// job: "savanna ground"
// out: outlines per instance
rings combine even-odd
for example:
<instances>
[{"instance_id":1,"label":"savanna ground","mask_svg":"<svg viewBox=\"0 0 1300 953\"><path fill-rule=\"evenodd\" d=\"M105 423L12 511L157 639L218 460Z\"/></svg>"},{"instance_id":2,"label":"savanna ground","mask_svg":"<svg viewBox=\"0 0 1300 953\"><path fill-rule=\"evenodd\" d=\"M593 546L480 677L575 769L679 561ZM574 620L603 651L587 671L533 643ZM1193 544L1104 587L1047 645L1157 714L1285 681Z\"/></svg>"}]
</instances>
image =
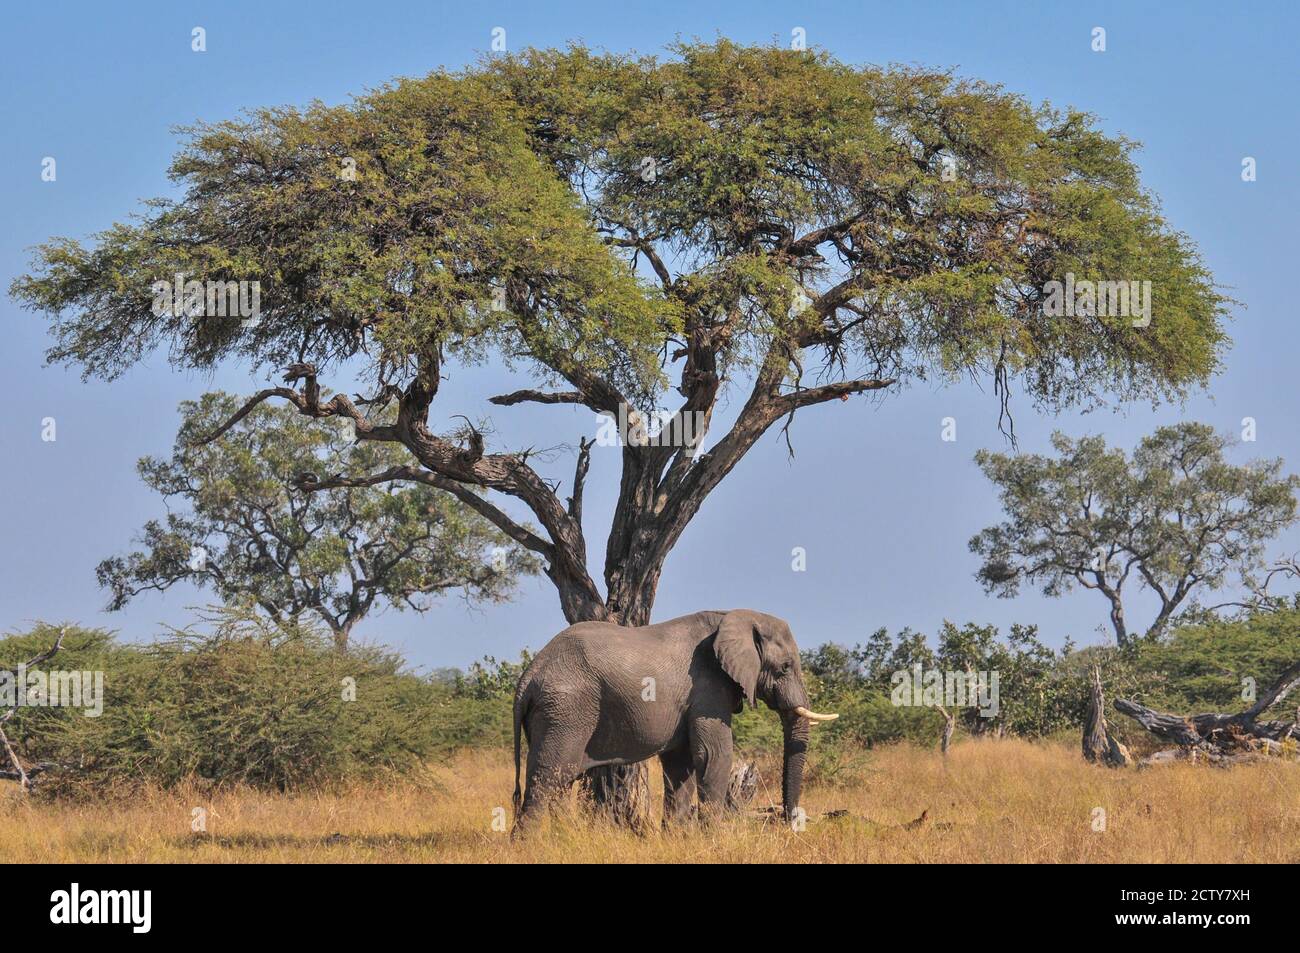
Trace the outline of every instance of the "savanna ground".
<instances>
[{"instance_id":1,"label":"savanna ground","mask_svg":"<svg viewBox=\"0 0 1300 953\"><path fill-rule=\"evenodd\" d=\"M891 863L958 862L1100 863L1121 862L1300 862L1300 765L1277 762L1242 765L1226 770L1188 764L1114 771L1086 764L1073 746L993 739L959 744L947 757L905 745L874 750L857 763L823 767L807 784L803 803L811 817L802 833L755 817L739 817L708 829L638 835L587 820L576 808L562 809L538 835L516 842L493 830L493 808L508 807L514 778L506 751L466 751L428 770L426 778L325 793L281 795L242 790L203 793L194 788L98 804L62 804L23 799L7 784L0 802L0 860L7 862L664 862ZM208 834L191 833L191 811L206 806ZM755 805L777 799L769 787L780 771L764 765L768 789L760 789ZM1098 807L1105 810L1105 830L1095 830ZM820 813L847 809L849 816L821 819Z\"/></svg>"}]
</instances>

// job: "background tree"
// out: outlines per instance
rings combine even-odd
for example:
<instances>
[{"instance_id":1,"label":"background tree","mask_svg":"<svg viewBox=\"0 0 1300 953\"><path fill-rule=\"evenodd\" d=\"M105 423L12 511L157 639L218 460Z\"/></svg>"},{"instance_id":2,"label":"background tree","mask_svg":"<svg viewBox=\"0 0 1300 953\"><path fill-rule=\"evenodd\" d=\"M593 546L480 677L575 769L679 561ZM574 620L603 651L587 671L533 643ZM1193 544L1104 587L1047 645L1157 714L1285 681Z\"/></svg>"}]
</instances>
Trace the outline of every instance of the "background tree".
<instances>
[{"instance_id":1,"label":"background tree","mask_svg":"<svg viewBox=\"0 0 1300 953\"><path fill-rule=\"evenodd\" d=\"M1239 580L1250 590L1257 590L1265 543L1295 521L1297 476L1281 476L1281 459L1234 466L1224 458L1228 440L1203 424L1186 422L1160 429L1142 440L1130 459L1095 435L1074 441L1058 432L1052 436L1056 457L978 452L975 461L996 487L1009 520L980 532L970 542L970 549L984 558L977 575L987 590L1005 598L1016 595L1023 580L1040 587L1047 596L1057 596L1077 585L1100 592L1109 602L1111 624L1120 647L1132 640L1123 602L1125 586L1131 581L1157 595L1160 607L1145 633L1157 637L1196 591L1215 590Z\"/></svg>"},{"instance_id":2,"label":"background tree","mask_svg":"<svg viewBox=\"0 0 1300 953\"><path fill-rule=\"evenodd\" d=\"M537 571L536 557L512 542L478 514L446 493L423 486L387 485L305 494L293 486L297 475L323 467L338 473L368 473L394 458L394 448L386 444L354 443L342 422L307 420L288 407L260 405L215 441L196 444L194 437L211 431L237 411L244 401L223 393L211 393L181 406L183 421L171 459L141 458L138 468L147 485L184 509L146 524L141 534L142 550L104 560L97 569L100 584L112 592L109 610L118 610L144 590L164 590L183 580L216 591L225 602L251 601L276 622L286 626L308 611L326 622L339 649L344 651L354 627L377 605L426 611L438 596L459 589L468 601L500 601L510 594L520 574Z\"/></svg>"},{"instance_id":3,"label":"background tree","mask_svg":"<svg viewBox=\"0 0 1300 953\"><path fill-rule=\"evenodd\" d=\"M929 744L946 737L958 726L971 735L1010 733L1025 736L1042 736L1079 722L1086 699L1086 674L1070 661L1077 654L1069 639L1058 653L1042 643L1035 626L1013 624L1005 636L994 626L945 621L936 636L934 649L923 634L906 627L892 637L882 627L863 644L848 648L829 643L801 654L805 672L816 679L816 692L840 705L842 725L828 726L831 738L855 738L865 744L907 737ZM923 680L936 672L941 680L937 700L899 686L901 676L912 687L914 666L920 666ZM900 708L932 707L943 719L900 718ZM947 681L963 676L968 679L960 689L953 682L953 698L945 697ZM991 696L992 672L998 673L996 707ZM883 700L884 705L862 706L869 697ZM981 686L968 678L988 674ZM904 704L893 705L895 694ZM980 689L990 694L981 700Z\"/></svg>"},{"instance_id":4,"label":"background tree","mask_svg":"<svg viewBox=\"0 0 1300 953\"><path fill-rule=\"evenodd\" d=\"M677 45L666 59L592 53L581 46L495 58L471 69L400 82L341 106L263 109L244 119L196 127L170 170L183 195L151 204L141 220L100 233L91 248L63 239L40 248L33 274L16 280L11 291L28 307L54 313L51 359L109 379L163 344L179 368L204 368L239 357L260 368L289 366L284 385L262 389L248 406L279 398L306 416L351 418L359 440L399 445L408 460L362 478L318 479L314 488L408 479L449 490L543 559L567 619L646 623L666 557L708 496L764 433L805 407L925 380L991 375L1003 409L1016 382L1045 409L1104 400L1181 395L1217 369L1225 304L1188 241L1167 226L1138 180L1129 140L1104 136L1085 114L1034 106L996 87L923 70L846 66L822 53L719 43ZM484 426L449 426L459 408L433 409L445 366L495 354L532 378L531 385L492 399L499 407L528 402L585 406L602 414L669 412L661 440L625 440L617 501L605 544L603 592L589 573L581 507L590 449L582 437L566 494L525 448L488 450ZM1069 273L1080 279L1150 279L1154 319L1141 328L1126 316L1048 314L1046 284ZM260 280L260 321L194 316L192 308L153 308L152 284L179 274L189 280ZM369 398L322 397L318 376L359 359ZM707 433L719 398L740 387L739 413L725 434ZM526 528L500 499L522 503L540 528Z\"/></svg>"}]
</instances>

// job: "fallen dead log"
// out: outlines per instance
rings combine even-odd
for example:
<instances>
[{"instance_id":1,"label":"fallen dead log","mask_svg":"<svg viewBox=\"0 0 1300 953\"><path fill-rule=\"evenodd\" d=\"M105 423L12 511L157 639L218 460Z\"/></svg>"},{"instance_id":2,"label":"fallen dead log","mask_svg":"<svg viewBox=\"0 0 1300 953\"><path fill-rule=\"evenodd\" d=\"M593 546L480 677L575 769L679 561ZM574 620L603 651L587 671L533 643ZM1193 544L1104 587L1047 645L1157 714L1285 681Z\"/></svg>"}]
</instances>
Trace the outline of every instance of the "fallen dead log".
<instances>
[{"instance_id":1,"label":"fallen dead log","mask_svg":"<svg viewBox=\"0 0 1300 953\"><path fill-rule=\"evenodd\" d=\"M1156 752L1138 761L1140 767L1168 764L1183 760L1189 760L1196 749L1176 748Z\"/></svg>"},{"instance_id":2,"label":"fallen dead log","mask_svg":"<svg viewBox=\"0 0 1300 953\"><path fill-rule=\"evenodd\" d=\"M1245 711L1233 714L1207 713L1185 716L1159 712L1130 699L1116 699L1116 710L1134 719L1154 736L1177 745L1176 749L1159 752L1143 760L1143 764L1157 764L1186 759L1193 760L1201 759L1214 764L1233 764L1265 757L1295 753L1294 742L1300 742L1300 723L1275 720L1262 721L1258 718L1273 705L1283 700L1300 681L1300 661L1288 668L1273 686L1261 696Z\"/></svg>"},{"instance_id":3,"label":"fallen dead log","mask_svg":"<svg viewBox=\"0 0 1300 953\"><path fill-rule=\"evenodd\" d=\"M25 776L29 781L46 772L51 770L75 768L75 765L56 762L39 762L24 768L22 772L16 769L0 769L0 780L22 781Z\"/></svg>"},{"instance_id":4,"label":"fallen dead log","mask_svg":"<svg viewBox=\"0 0 1300 953\"><path fill-rule=\"evenodd\" d=\"M1148 731L1159 738L1185 748L1226 749L1253 747L1276 752L1288 738L1300 739L1300 727L1295 722L1273 721L1255 721L1248 711L1235 714L1208 713L1187 716L1158 712L1132 700L1118 699L1115 703L1116 710L1133 718Z\"/></svg>"},{"instance_id":5,"label":"fallen dead log","mask_svg":"<svg viewBox=\"0 0 1300 953\"><path fill-rule=\"evenodd\" d=\"M1148 767L1184 761L1191 763L1202 763L1223 767L1244 763L1266 760L1271 756L1261 751L1247 750L1229 754L1200 748L1176 748L1158 751L1138 761L1138 767ZM1278 750L1277 755L1281 756L1284 752Z\"/></svg>"}]
</instances>

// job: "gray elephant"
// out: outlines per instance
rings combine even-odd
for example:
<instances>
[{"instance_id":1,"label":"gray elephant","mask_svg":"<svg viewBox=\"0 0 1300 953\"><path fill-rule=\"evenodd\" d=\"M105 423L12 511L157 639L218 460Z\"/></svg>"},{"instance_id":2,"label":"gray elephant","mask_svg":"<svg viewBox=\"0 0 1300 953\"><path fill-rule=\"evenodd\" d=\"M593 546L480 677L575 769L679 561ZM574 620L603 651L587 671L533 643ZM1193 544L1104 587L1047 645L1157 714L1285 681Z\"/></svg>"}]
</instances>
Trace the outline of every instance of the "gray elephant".
<instances>
[{"instance_id":1,"label":"gray elephant","mask_svg":"<svg viewBox=\"0 0 1300 953\"><path fill-rule=\"evenodd\" d=\"M557 635L534 658L517 685L514 704L515 804L518 826L527 827L553 795L564 792L584 771L598 766L636 763L658 755L664 768L664 822L689 816L695 790L706 818L723 810L732 764L731 720L747 699L755 708L760 700L781 715L784 733L783 807L788 818L798 806L810 723L837 718L810 711L796 644L786 621L751 610L701 612L637 629L606 622L580 622ZM525 792L520 799L520 728L529 742Z\"/></svg>"}]
</instances>

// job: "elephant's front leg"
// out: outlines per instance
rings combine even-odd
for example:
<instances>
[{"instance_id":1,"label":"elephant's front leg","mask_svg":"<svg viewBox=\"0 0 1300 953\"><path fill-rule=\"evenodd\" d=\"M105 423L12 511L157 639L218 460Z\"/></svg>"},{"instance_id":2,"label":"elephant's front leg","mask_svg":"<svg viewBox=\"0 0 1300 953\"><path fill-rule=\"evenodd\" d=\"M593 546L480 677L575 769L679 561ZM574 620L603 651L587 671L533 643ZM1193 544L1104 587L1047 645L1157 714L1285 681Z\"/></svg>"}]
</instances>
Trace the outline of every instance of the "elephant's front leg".
<instances>
[{"instance_id":1,"label":"elephant's front leg","mask_svg":"<svg viewBox=\"0 0 1300 953\"><path fill-rule=\"evenodd\" d=\"M733 741L729 714L718 716L706 716L693 719L690 728L691 757L698 788L701 818L709 818L721 815L725 809L733 757Z\"/></svg>"}]
</instances>

